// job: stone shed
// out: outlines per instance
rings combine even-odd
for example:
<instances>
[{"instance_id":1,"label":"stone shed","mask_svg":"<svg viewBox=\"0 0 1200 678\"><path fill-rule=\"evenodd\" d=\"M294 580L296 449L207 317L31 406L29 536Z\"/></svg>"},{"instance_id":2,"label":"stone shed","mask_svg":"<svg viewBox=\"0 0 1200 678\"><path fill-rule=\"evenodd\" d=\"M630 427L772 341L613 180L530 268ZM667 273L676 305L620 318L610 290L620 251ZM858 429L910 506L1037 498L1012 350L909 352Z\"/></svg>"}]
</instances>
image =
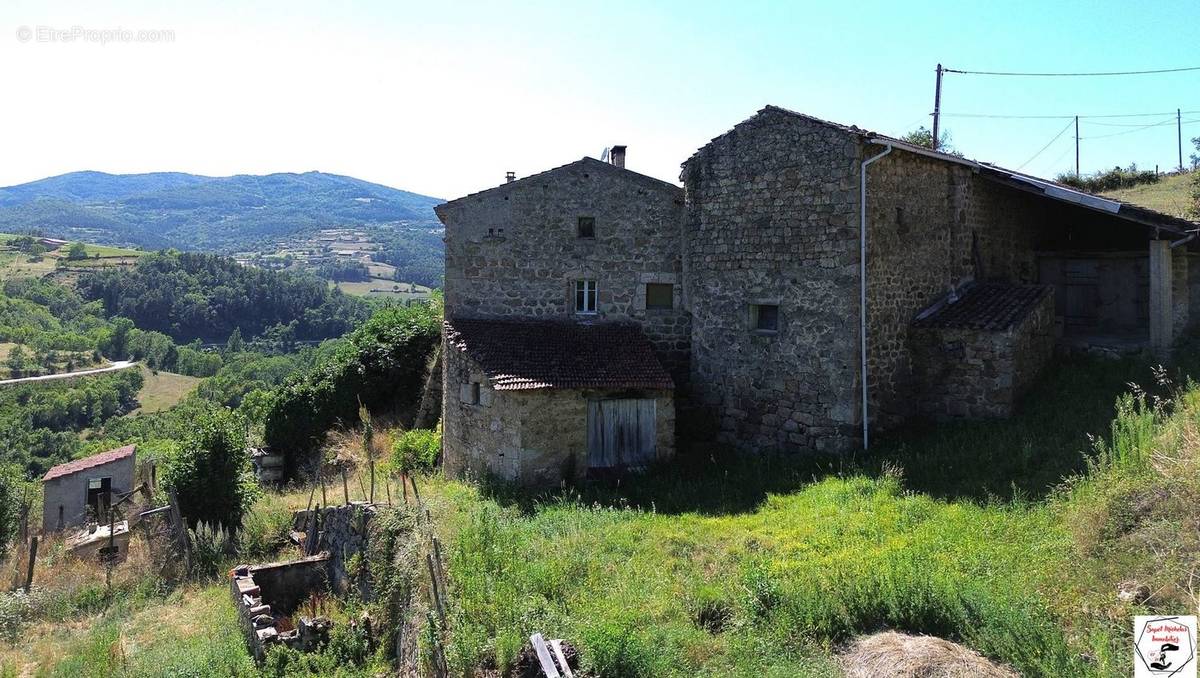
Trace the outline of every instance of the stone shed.
<instances>
[{"instance_id":1,"label":"stone shed","mask_svg":"<svg viewBox=\"0 0 1200 678\"><path fill-rule=\"evenodd\" d=\"M115 496L129 492L133 489L135 476L136 445L129 445L52 467L43 478L43 532L58 531L68 527L84 524L90 518L94 520L105 515Z\"/></svg>"},{"instance_id":2,"label":"stone shed","mask_svg":"<svg viewBox=\"0 0 1200 678\"><path fill-rule=\"evenodd\" d=\"M643 468L674 455L675 413L672 378L657 359L652 345L636 324L610 322L580 323L565 321L455 319L445 324L444 447L444 465L449 474L489 475L529 485L549 485L564 479L583 479Z\"/></svg>"},{"instance_id":3,"label":"stone shed","mask_svg":"<svg viewBox=\"0 0 1200 678\"><path fill-rule=\"evenodd\" d=\"M1019 398L1029 388L1053 354L1055 340L1053 288L1046 285L1011 285L999 283L978 283L947 296L920 314L913 323L910 335L914 368L925 387L918 400L921 414L934 419L959 418L1004 418L1012 414Z\"/></svg>"}]
</instances>

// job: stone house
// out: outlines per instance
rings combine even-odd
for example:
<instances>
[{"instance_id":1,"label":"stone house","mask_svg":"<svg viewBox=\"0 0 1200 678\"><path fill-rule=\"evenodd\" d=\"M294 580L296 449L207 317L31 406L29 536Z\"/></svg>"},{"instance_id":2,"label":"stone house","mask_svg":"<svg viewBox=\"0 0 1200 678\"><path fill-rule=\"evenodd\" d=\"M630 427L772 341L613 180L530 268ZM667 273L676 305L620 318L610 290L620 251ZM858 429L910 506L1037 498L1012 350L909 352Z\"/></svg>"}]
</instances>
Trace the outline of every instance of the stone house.
<instances>
[{"instance_id":1,"label":"stone house","mask_svg":"<svg viewBox=\"0 0 1200 678\"><path fill-rule=\"evenodd\" d=\"M43 532L60 531L64 528L84 524L90 517L94 520L106 514L114 496L130 492L134 488L136 453L136 446L129 445L52 467L43 478Z\"/></svg>"},{"instance_id":2,"label":"stone house","mask_svg":"<svg viewBox=\"0 0 1200 678\"><path fill-rule=\"evenodd\" d=\"M868 446L871 437L917 417L1007 417L1059 345L1108 350L1167 349L1189 323L1198 274L1191 271L1193 222L1084 193L1015 172L775 107L768 107L706 144L681 165L684 191L624 169L623 146L609 163L586 159L445 204L436 210L446 227L446 337L455 337L460 321L543 321L593 327L618 322L640 330L675 383L674 399L699 421L715 423L719 439L746 450L841 451ZM461 407L494 388L508 368L473 358L492 334L473 326L465 343L447 340L445 348L445 452L450 469L477 468L520 479L522 472L471 461L524 446L496 414ZM570 351L558 333L545 354L534 331L519 346L538 356L517 372ZM580 441L589 425L580 405L549 417ZM562 395L544 387L538 413L548 413ZM476 432L467 446L462 431Z\"/></svg>"}]
</instances>

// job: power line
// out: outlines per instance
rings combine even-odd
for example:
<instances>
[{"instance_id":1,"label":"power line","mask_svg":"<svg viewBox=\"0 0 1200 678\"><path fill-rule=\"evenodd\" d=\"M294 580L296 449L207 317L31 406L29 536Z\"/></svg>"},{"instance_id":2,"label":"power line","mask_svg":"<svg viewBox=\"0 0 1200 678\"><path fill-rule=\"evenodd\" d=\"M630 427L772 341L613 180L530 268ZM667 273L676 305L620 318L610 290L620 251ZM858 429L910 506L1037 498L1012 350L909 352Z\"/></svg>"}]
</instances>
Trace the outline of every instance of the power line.
<instances>
[{"instance_id":1,"label":"power line","mask_svg":"<svg viewBox=\"0 0 1200 678\"><path fill-rule=\"evenodd\" d=\"M1070 120L1067 125L1044 146L1036 153L1018 167L1017 168L1018 172L1039 156L1061 137L1065 132L1073 126L1075 120Z\"/></svg>"},{"instance_id":2,"label":"power line","mask_svg":"<svg viewBox=\"0 0 1200 678\"><path fill-rule=\"evenodd\" d=\"M1173 125L1178 122L1175 120L1167 120L1160 122L1151 124L1123 131L1108 134L1087 136L1088 137L1081 137L1081 140L1096 139L1100 139L1118 136L1132 133L1142 131L1146 129L1168 125ZM1184 120L1179 122L1180 125L1184 125L1199 122L1200 120L1194 119L1189 120Z\"/></svg>"},{"instance_id":3,"label":"power line","mask_svg":"<svg viewBox=\"0 0 1200 678\"><path fill-rule=\"evenodd\" d=\"M1107 76L1124 76L1158 74L1194 71L1200 71L1200 66L1188 67L1135 71L1089 72L1072 72L1064 73L1042 72L1009 72L987 71L972 71L943 68L943 72L973 75L1001 76L1036 77L1084 77Z\"/></svg>"},{"instance_id":4,"label":"power line","mask_svg":"<svg viewBox=\"0 0 1200 678\"><path fill-rule=\"evenodd\" d=\"M1169 112L1147 113L1111 114L1073 115L1021 115L974 113L942 113L942 117L983 118L1008 119L1073 119L1077 117L1081 119L1131 118L1136 117L1150 117L1175 116L1177 111L1167 111ZM1200 113L1200 110L1181 111L1186 114Z\"/></svg>"}]
</instances>

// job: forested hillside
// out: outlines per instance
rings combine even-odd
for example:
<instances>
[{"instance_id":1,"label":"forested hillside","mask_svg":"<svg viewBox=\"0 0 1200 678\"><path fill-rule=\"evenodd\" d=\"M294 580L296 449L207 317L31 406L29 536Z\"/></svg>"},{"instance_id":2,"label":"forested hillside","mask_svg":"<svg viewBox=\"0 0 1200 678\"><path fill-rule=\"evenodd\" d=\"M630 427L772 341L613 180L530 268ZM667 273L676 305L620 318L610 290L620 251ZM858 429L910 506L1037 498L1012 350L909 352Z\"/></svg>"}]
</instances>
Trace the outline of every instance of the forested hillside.
<instances>
[{"instance_id":1,"label":"forested hillside","mask_svg":"<svg viewBox=\"0 0 1200 678\"><path fill-rule=\"evenodd\" d=\"M78 285L84 298L102 303L106 314L130 319L139 328L163 332L178 341L225 341L236 329L246 339L266 334L281 343L341 336L369 315L366 301L329 289L325 282L312 276L244 267L230 259L214 255L167 251L143 257L133 269L102 271L82 277Z\"/></svg>"},{"instance_id":2,"label":"forested hillside","mask_svg":"<svg viewBox=\"0 0 1200 678\"><path fill-rule=\"evenodd\" d=\"M354 225L438 225L431 208L442 200L343 176L318 172L208 177L174 172L131 175L113 175L100 172L77 172L0 189L0 231L19 232L38 230L59 237L84 237L102 242L138 245L148 249L174 248L226 252L253 248L287 237L328 227Z\"/></svg>"}]
</instances>

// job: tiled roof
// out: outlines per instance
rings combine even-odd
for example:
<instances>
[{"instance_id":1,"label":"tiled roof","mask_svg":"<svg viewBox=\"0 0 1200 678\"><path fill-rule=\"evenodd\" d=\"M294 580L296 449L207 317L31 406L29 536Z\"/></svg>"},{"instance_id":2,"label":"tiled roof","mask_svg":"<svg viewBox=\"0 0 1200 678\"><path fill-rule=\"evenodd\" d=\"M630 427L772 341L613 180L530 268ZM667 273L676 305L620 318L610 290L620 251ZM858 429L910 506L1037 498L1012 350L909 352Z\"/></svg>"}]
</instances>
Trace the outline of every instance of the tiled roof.
<instances>
[{"instance_id":1,"label":"tiled roof","mask_svg":"<svg viewBox=\"0 0 1200 678\"><path fill-rule=\"evenodd\" d=\"M974 329L992 331L1007 330L1024 319L1051 290L1049 285L1016 285L1000 283L976 283L960 294L956 301L951 302L949 298L940 301L919 315L913 323L913 327Z\"/></svg>"},{"instance_id":2,"label":"tiled roof","mask_svg":"<svg viewBox=\"0 0 1200 678\"><path fill-rule=\"evenodd\" d=\"M448 344L464 352L481 367L496 390L614 388L673 389L673 382L655 356L651 344L637 325L622 323L577 323L562 321L457 319L444 323Z\"/></svg>"},{"instance_id":3,"label":"tiled roof","mask_svg":"<svg viewBox=\"0 0 1200 678\"><path fill-rule=\"evenodd\" d=\"M129 445L111 450L84 458L68 462L52 467L41 480L46 481L76 473L80 471L123 459L132 455L135 451L136 445Z\"/></svg>"}]
</instances>

